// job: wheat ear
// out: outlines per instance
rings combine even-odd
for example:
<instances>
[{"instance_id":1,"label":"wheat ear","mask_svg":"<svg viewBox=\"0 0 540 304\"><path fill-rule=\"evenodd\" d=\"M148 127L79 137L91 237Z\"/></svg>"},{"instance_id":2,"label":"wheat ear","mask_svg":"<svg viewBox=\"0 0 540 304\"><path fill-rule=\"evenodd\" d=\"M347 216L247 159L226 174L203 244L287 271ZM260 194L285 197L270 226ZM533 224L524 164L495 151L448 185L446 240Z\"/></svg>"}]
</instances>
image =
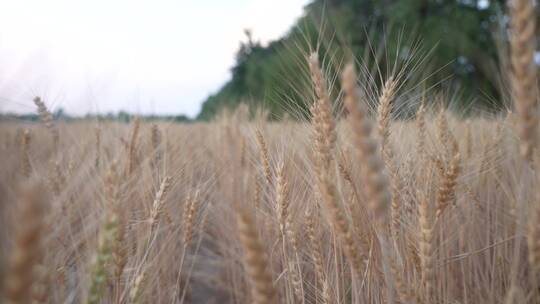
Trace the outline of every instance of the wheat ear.
<instances>
[{"instance_id":1,"label":"wheat ear","mask_svg":"<svg viewBox=\"0 0 540 304\"><path fill-rule=\"evenodd\" d=\"M315 165L319 175L327 174L327 170L329 170L331 161L333 157L332 153L334 148L337 137L337 134L335 130L335 123L333 118L332 109L327 90L326 82L320 69L317 53L313 53L309 58L309 64L313 85L317 99L311 106L312 124L314 128L314 141L317 164Z\"/></svg>"},{"instance_id":2,"label":"wheat ear","mask_svg":"<svg viewBox=\"0 0 540 304\"><path fill-rule=\"evenodd\" d=\"M333 152L337 136L335 129L335 124L328 95L324 78L320 69L317 54L310 55L309 62L313 84L317 99L311 108L312 118L312 123L314 130L315 162L315 166L320 192L330 214L330 220L333 226L336 230L338 236L343 245L345 253L353 270L357 275L361 275L362 271L362 259L356 244L349 221L345 215L340 205L340 197L333 179L335 175L335 171L332 166L334 158Z\"/></svg>"},{"instance_id":3,"label":"wheat ear","mask_svg":"<svg viewBox=\"0 0 540 304\"><path fill-rule=\"evenodd\" d=\"M276 293L273 285L271 272L269 272L268 263L265 252L258 235L255 224L250 214L244 210L238 210L237 217L237 221L240 239L243 248L246 271L252 284L251 291L253 304L267 304L276 303L275 301Z\"/></svg>"},{"instance_id":4,"label":"wheat ear","mask_svg":"<svg viewBox=\"0 0 540 304\"><path fill-rule=\"evenodd\" d=\"M443 169L442 179L437 193L437 210L436 215L438 218L447 207L449 203L453 200L455 196L455 192L457 184L457 179L459 175L461 168L461 158L458 146L456 140L451 135L449 140L453 143L453 156L448 165L446 170Z\"/></svg>"},{"instance_id":5,"label":"wheat ear","mask_svg":"<svg viewBox=\"0 0 540 304\"><path fill-rule=\"evenodd\" d=\"M360 171L366 191L366 196L368 201L368 205L374 215L376 223L379 229L378 239L381 249L384 276L386 283L386 293L388 303L393 303L394 299L393 280L390 271L390 244L388 240L386 228L388 224L390 201L386 177L384 173L384 167L377 150L378 146L377 142L372 136L372 123L369 121L360 101L358 89L356 83L357 78L353 63L349 63L344 69L342 75L342 86L345 96L345 105L349 113L349 121L353 130L355 144L358 157L363 166Z\"/></svg>"},{"instance_id":6,"label":"wheat ear","mask_svg":"<svg viewBox=\"0 0 540 304\"><path fill-rule=\"evenodd\" d=\"M393 230L395 232L399 231L400 221L400 216L401 194L402 190L401 179L397 171L397 167L393 156L393 152L390 141L390 128L392 111L393 107L392 102L395 92L397 83L392 76L386 81L379 99L379 103L377 115L377 123L378 131L381 142L381 152L386 168L390 175L390 182L392 191L391 200L391 214Z\"/></svg>"},{"instance_id":7,"label":"wheat ear","mask_svg":"<svg viewBox=\"0 0 540 304\"><path fill-rule=\"evenodd\" d=\"M268 184L272 184L272 175L270 165L270 158L269 153L265 139L260 130L256 130L256 136L257 140L260 150L260 156L262 164L264 175L265 178Z\"/></svg>"},{"instance_id":8,"label":"wheat ear","mask_svg":"<svg viewBox=\"0 0 540 304\"><path fill-rule=\"evenodd\" d=\"M197 190L194 195L189 195L186 201L184 206L183 221L183 233L184 247L187 248L191 242L193 238L193 234L197 212L199 205L199 191Z\"/></svg>"},{"instance_id":9,"label":"wheat ear","mask_svg":"<svg viewBox=\"0 0 540 304\"><path fill-rule=\"evenodd\" d=\"M160 218L163 213L165 198L170 188L171 184L171 178L167 176L163 180L153 202L150 215L151 236L156 229Z\"/></svg>"},{"instance_id":10,"label":"wheat ear","mask_svg":"<svg viewBox=\"0 0 540 304\"><path fill-rule=\"evenodd\" d=\"M58 152L58 148L60 136L59 131L57 127L54 122L52 115L45 104L40 97L36 97L32 100L38 109L38 114L41 120L45 125L51 134L52 138L53 150L55 154Z\"/></svg>"},{"instance_id":11,"label":"wheat ear","mask_svg":"<svg viewBox=\"0 0 540 304\"><path fill-rule=\"evenodd\" d=\"M396 82L392 76L385 83L380 97L379 98L379 103L377 117L378 130L381 141L381 147L383 158L388 162L392 156L390 147L389 146L390 128L392 109L393 107L392 102L396 87Z\"/></svg>"},{"instance_id":12,"label":"wheat ear","mask_svg":"<svg viewBox=\"0 0 540 304\"><path fill-rule=\"evenodd\" d=\"M342 85L345 96L345 105L349 113L349 121L354 132L354 138L356 146L356 150L360 161L363 164L361 172L363 177L368 199L368 204L373 213L378 224L383 227L387 224L388 214L390 203L390 196L387 189L387 182L385 174L383 172L383 165L378 153L377 154L378 145L376 141L372 136L372 124L367 117L362 107L356 85L356 75L353 64L348 64L345 68L342 75Z\"/></svg>"}]
</instances>

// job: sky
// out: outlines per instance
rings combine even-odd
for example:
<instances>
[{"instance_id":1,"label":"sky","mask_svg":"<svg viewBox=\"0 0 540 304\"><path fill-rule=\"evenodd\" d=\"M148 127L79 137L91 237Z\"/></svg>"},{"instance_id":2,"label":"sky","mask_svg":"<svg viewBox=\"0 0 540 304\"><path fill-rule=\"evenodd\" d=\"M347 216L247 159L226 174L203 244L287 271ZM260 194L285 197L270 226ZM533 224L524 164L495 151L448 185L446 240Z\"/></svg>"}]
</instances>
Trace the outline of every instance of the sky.
<instances>
[{"instance_id":1,"label":"sky","mask_svg":"<svg viewBox=\"0 0 540 304\"><path fill-rule=\"evenodd\" d=\"M244 29L251 29L254 39L265 43L283 36L302 13L308 0L133 0L18 0L14 1L0 1L0 112L30 113L36 111L31 99L39 94L53 111L62 108L70 115L116 112L122 110L137 114L185 114L192 117L198 113L202 103L208 95L218 90L229 78L235 55L241 41L246 41Z\"/></svg>"}]
</instances>

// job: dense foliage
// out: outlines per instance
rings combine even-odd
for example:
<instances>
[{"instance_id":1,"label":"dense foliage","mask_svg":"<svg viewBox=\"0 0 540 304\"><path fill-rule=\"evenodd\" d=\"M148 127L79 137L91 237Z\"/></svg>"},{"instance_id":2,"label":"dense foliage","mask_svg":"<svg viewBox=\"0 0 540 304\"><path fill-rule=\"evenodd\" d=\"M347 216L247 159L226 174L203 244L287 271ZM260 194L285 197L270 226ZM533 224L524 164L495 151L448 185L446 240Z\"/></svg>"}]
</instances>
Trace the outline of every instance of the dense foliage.
<instances>
[{"instance_id":1,"label":"dense foliage","mask_svg":"<svg viewBox=\"0 0 540 304\"><path fill-rule=\"evenodd\" d=\"M423 87L442 89L458 95L457 105L465 109L467 105L496 107L501 105L503 99L499 92L500 85L498 51L502 50L500 41L505 35L504 1L482 0L455 0L451 1L429 0L405 0L401 1L367 0L315 0L306 6L304 14L286 36L265 46L253 41L248 33L248 42L242 44L238 52L236 65L232 69L232 78L215 94L208 97L199 115L199 119L208 119L224 108L233 107L242 102L254 105L263 105L279 117L285 108L305 109L306 99L303 75L306 69L305 56L310 50L318 49L320 54L335 62L345 59L351 54L357 59L376 63L380 68L382 76L393 66L396 59L404 61L414 49L422 48L424 57L430 58L422 69L422 75L415 75L420 79L428 78ZM420 61L426 58L415 58Z\"/></svg>"}]
</instances>

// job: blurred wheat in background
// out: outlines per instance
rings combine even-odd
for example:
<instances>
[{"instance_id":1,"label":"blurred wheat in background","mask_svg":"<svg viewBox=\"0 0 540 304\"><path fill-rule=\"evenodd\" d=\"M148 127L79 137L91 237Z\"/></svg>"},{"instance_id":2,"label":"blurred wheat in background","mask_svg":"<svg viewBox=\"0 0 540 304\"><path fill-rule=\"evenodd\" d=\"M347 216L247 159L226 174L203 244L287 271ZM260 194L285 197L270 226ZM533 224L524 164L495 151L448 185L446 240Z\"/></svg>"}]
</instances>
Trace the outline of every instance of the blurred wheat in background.
<instances>
[{"instance_id":1,"label":"blurred wheat in background","mask_svg":"<svg viewBox=\"0 0 540 304\"><path fill-rule=\"evenodd\" d=\"M463 116L444 108L446 95L425 89L417 99L403 93L411 68L411 61L396 65L376 87L367 84L382 76L350 58L345 62L333 62L336 73L330 71L326 57L316 51L304 55L305 77L311 84L304 101L310 105L308 113L293 113L281 120L268 120L268 113L241 106L210 121L181 124L134 119L128 124L110 120L55 121L44 99L33 99L42 123L0 122L0 271L1 301L8 303L418 303L540 303L540 151L538 147L538 66L534 63L536 14L533 1L521 0L510 2L508 92L514 108L491 115ZM409 118L398 115L405 103L414 112Z\"/></svg>"}]
</instances>

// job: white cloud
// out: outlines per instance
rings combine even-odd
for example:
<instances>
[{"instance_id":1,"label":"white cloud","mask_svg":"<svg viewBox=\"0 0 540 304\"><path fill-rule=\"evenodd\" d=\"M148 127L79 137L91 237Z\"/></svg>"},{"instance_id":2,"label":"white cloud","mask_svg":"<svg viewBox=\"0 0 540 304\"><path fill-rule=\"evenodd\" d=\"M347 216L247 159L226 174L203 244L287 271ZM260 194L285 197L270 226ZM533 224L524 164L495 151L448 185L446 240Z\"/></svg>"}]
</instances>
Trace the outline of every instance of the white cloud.
<instances>
[{"instance_id":1,"label":"white cloud","mask_svg":"<svg viewBox=\"0 0 540 304\"><path fill-rule=\"evenodd\" d=\"M244 39L243 28L251 28L255 37L264 42L281 37L301 13L307 0L239 0L229 1L207 0L202 1L174 0L146 1L108 0L82 1L68 0L22 1L3 1L0 5L0 111L28 112L34 110L30 100L34 94L43 95L53 107L63 107L70 113L79 114L98 111L103 112L124 110L148 113L183 113L194 115L198 112L200 104L209 93L216 90L227 80L239 42Z\"/></svg>"}]
</instances>

